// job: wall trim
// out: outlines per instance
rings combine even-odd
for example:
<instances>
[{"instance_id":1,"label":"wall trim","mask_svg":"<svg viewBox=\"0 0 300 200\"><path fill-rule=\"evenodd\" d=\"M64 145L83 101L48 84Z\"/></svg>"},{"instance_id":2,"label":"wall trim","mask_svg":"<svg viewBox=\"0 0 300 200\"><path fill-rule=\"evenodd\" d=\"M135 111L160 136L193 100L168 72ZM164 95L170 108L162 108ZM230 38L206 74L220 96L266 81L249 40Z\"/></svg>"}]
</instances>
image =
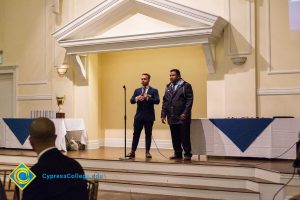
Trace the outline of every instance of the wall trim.
<instances>
[{"instance_id":1,"label":"wall trim","mask_svg":"<svg viewBox=\"0 0 300 200\"><path fill-rule=\"evenodd\" d=\"M36 81L28 82L30 81L26 82L19 82L17 83L18 87L20 85L41 85L46 84L49 82L47 81Z\"/></svg>"},{"instance_id":2,"label":"wall trim","mask_svg":"<svg viewBox=\"0 0 300 200\"><path fill-rule=\"evenodd\" d=\"M124 139L122 138L105 138L104 145L106 147L124 147ZM171 140L165 140L155 139L155 141L159 149L173 149ZM145 140L140 138L138 148L145 148ZM126 146L130 148L132 143L132 139L127 139ZM156 148L155 144L152 139L151 149L155 149Z\"/></svg>"},{"instance_id":3,"label":"wall trim","mask_svg":"<svg viewBox=\"0 0 300 200\"><path fill-rule=\"evenodd\" d=\"M270 75L287 74L298 74L300 73L300 69L299 70L291 69L292 70L286 69L274 69L272 65L272 44L271 39L272 41L271 34L271 5L270 0L267 1L268 11L268 22L267 26L268 42L268 61L269 65L268 66L268 74ZM300 66L298 67L300 68Z\"/></svg>"},{"instance_id":4,"label":"wall trim","mask_svg":"<svg viewBox=\"0 0 300 200\"><path fill-rule=\"evenodd\" d=\"M227 45L228 56L248 55L250 55L252 54L252 16L251 11L252 13L251 5L251 1L247 1L248 3L248 10L247 8L249 15L249 19L247 23L249 24L249 38L248 38L250 45L249 43L249 48L247 51L239 52L232 52L231 44L232 38L231 29L232 25L231 20L231 0L228 0L228 16L229 20L228 33L228 47Z\"/></svg>"},{"instance_id":5,"label":"wall trim","mask_svg":"<svg viewBox=\"0 0 300 200\"><path fill-rule=\"evenodd\" d=\"M299 95L300 93L300 88L270 88L264 89L262 88L257 90L257 94L258 96L275 95Z\"/></svg>"},{"instance_id":6,"label":"wall trim","mask_svg":"<svg viewBox=\"0 0 300 200\"><path fill-rule=\"evenodd\" d=\"M99 139L95 139L97 140L88 140L87 143L87 149L99 149L99 147L104 146L104 141Z\"/></svg>"},{"instance_id":7,"label":"wall trim","mask_svg":"<svg viewBox=\"0 0 300 200\"><path fill-rule=\"evenodd\" d=\"M285 74L299 74L300 72L300 70L276 70L272 69L272 67L273 66L269 65L268 72L269 75Z\"/></svg>"},{"instance_id":8,"label":"wall trim","mask_svg":"<svg viewBox=\"0 0 300 200\"><path fill-rule=\"evenodd\" d=\"M52 95L48 94L44 95L20 95L16 97L17 101L25 101L40 100L51 100L53 99Z\"/></svg>"},{"instance_id":9,"label":"wall trim","mask_svg":"<svg viewBox=\"0 0 300 200\"><path fill-rule=\"evenodd\" d=\"M185 30L178 30L159 33L152 33L140 34L125 36L116 37L96 38L89 38L77 40L72 40L58 41L61 47L65 48L68 54L82 54L100 52L106 52L126 50L142 49L167 47L187 45L205 44L208 43L213 44L218 39L215 33L212 32L217 28L209 27L207 28L192 28Z\"/></svg>"}]
</instances>

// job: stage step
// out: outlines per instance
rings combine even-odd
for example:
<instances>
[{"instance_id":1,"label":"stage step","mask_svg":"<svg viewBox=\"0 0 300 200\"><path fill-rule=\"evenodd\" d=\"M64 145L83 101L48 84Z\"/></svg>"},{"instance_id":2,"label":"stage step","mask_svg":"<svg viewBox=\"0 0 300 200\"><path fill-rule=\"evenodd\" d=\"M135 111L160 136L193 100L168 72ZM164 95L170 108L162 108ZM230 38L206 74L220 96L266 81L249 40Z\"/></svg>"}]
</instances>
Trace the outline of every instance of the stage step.
<instances>
[{"instance_id":1,"label":"stage step","mask_svg":"<svg viewBox=\"0 0 300 200\"><path fill-rule=\"evenodd\" d=\"M130 192L141 193L163 195L167 195L187 197L202 198L216 199L233 200L240 200L242 196L243 200L259 200L260 193L245 189L237 188L233 189L228 187L216 187L188 185L181 184L161 183L147 182L137 181L115 180L103 179L99 181L99 187L100 191L104 191L109 190L109 191Z\"/></svg>"},{"instance_id":2,"label":"stage step","mask_svg":"<svg viewBox=\"0 0 300 200\"><path fill-rule=\"evenodd\" d=\"M161 195L149 194L145 194L130 192L125 192L107 191L102 190L98 192L98 199L105 200L134 200L163 200L167 199L178 200L212 200L214 199L200 198L186 197L167 195Z\"/></svg>"},{"instance_id":3,"label":"stage step","mask_svg":"<svg viewBox=\"0 0 300 200\"><path fill-rule=\"evenodd\" d=\"M104 179L119 180L142 181L148 181L162 183L171 183L175 184L180 182L181 184L192 185L203 185L215 187L222 187L229 184L231 188L241 188L250 189L254 191L258 191L258 184L274 184L273 182L258 178L239 176L231 176L210 174L188 173L156 171L134 170L110 169L101 168L95 169L89 168L85 168L86 174L93 174L98 173L102 175Z\"/></svg>"},{"instance_id":4,"label":"stage step","mask_svg":"<svg viewBox=\"0 0 300 200\"><path fill-rule=\"evenodd\" d=\"M192 162L188 163L184 162L173 163L163 162L152 162L110 160L86 159L75 159L80 162L87 174L102 173L104 179L100 180L99 189L100 192L110 190L124 192L134 192L147 194L168 195L213 199L252 199L267 200L271 199L276 191L283 185L281 174L273 171L264 170L257 167L215 163L198 163ZM26 163L29 167L35 163L36 157L23 157L17 160L15 156L5 155L0 155L0 159L6 162L0 164L0 168L13 169L19 164L20 160ZM283 200L285 195L285 189L278 196L277 200Z\"/></svg>"},{"instance_id":5,"label":"stage step","mask_svg":"<svg viewBox=\"0 0 300 200\"><path fill-rule=\"evenodd\" d=\"M245 176L224 175L224 171L219 173L213 169L211 171L203 174L201 172L202 165L184 164L154 163L147 163L147 166L143 166L145 163L135 162L121 162L122 166L118 161L114 162L107 161L100 164L101 168L84 167L86 174L92 174L99 173L103 175L99 188L101 190L109 190L144 193L151 194L170 194L180 196L203 198L209 198L222 199L239 199L242 197L246 199L254 199L267 200L272 199L272 196L283 184L271 181L253 176ZM280 193L278 199L283 199L283 193ZM237 167L235 167L236 171L241 170ZM201 170L195 170L198 166ZM172 170L169 165L173 166ZM228 169L226 170L230 171L233 169Z\"/></svg>"},{"instance_id":6,"label":"stage step","mask_svg":"<svg viewBox=\"0 0 300 200\"><path fill-rule=\"evenodd\" d=\"M233 176L248 177L257 178L269 181L276 183L280 183L281 179L280 173L275 172L257 168L250 166L225 165L209 163L201 164L196 164L192 162L186 163L181 162L177 163L148 162L134 161L103 160L81 159L76 160L83 166L88 169L89 168L97 169L97 168L113 170L125 170L130 171L134 170L139 171L164 172L171 173L185 173L194 175L195 174L209 175L213 174L217 176Z\"/></svg>"}]
</instances>

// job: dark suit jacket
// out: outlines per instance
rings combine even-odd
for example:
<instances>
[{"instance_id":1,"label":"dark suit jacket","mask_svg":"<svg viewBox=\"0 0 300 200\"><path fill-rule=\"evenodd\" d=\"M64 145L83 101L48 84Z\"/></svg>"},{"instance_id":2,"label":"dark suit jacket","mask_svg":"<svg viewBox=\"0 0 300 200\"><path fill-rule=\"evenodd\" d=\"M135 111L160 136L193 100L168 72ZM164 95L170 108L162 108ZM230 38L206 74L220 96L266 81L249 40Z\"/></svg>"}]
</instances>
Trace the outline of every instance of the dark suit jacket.
<instances>
[{"instance_id":1,"label":"dark suit jacket","mask_svg":"<svg viewBox=\"0 0 300 200\"><path fill-rule=\"evenodd\" d=\"M191 111L193 103L193 93L192 86L188 83L184 81L183 84L177 86L177 88L175 92L174 93L171 87L171 83L170 83L166 86L165 93L163 99L163 103L162 107L161 116L163 118L167 117L168 123L171 124L181 124L182 122L179 118L180 114L185 114L188 120L192 119L191 118Z\"/></svg>"},{"instance_id":2,"label":"dark suit jacket","mask_svg":"<svg viewBox=\"0 0 300 200\"><path fill-rule=\"evenodd\" d=\"M73 159L65 156L59 151L55 148L48 151L43 154L39 159L38 163L33 166L30 170L37 176L23 191L23 200L60 200L75 199L86 200L88 199L87 184L84 179L58 179L46 180L43 176L45 177L45 174L84 174L83 170L79 163Z\"/></svg>"},{"instance_id":3,"label":"dark suit jacket","mask_svg":"<svg viewBox=\"0 0 300 200\"><path fill-rule=\"evenodd\" d=\"M149 96L148 100L140 101L136 102L135 98L140 95L142 94L142 87L135 90L133 95L130 100L132 104L138 103L137 104L137 109L136 111L135 120L154 121L155 119L155 118L154 104L159 104L160 101L158 91L157 89L150 87L149 88L147 92L147 93L150 97Z\"/></svg>"}]
</instances>

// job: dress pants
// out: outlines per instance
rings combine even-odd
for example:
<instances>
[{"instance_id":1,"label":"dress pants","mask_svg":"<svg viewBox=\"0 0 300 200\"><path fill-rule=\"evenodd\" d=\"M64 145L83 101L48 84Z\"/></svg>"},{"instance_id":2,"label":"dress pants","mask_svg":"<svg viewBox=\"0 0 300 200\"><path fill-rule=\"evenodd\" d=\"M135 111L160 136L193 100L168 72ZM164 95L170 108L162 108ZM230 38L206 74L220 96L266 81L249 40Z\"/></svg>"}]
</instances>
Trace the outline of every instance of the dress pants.
<instances>
[{"instance_id":1,"label":"dress pants","mask_svg":"<svg viewBox=\"0 0 300 200\"><path fill-rule=\"evenodd\" d=\"M136 151L138 144L141 132L142 132L143 126L145 129L145 135L146 151L149 151L151 146L152 134L153 121L138 120L134 120L134 129L132 145L132 151Z\"/></svg>"},{"instance_id":2,"label":"dress pants","mask_svg":"<svg viewBox=\"0 0 300 200\"><path fill-rule=\"evenodd\" d=\"M187 157L192 157L191 151L190 132L190 126L191 120L187 119L189 120L184 120L183 123L179 124L172 124L168 125L170 126L172 141L174 152L176 157L182 157L182 153L184 149L184 156Z\"/></svg>"}]
</instances>

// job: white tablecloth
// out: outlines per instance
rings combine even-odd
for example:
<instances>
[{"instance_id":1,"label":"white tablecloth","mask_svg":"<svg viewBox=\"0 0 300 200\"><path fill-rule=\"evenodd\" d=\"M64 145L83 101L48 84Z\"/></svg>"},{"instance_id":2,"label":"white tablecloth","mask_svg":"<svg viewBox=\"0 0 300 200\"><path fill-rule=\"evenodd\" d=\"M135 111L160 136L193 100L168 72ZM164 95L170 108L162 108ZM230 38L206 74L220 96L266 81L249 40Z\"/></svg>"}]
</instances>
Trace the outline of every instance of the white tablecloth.
<instances>
[{"instance_id":1,"label":"white tablecloth","mask_svg":"<svg viewBox=\"0 0 300 200\"><path fill-rule=\"evenodd\" d=\"M61 150L67 151L66 149L66 145L65 136L68 130L69 131L80 131L82 132L81 139L81 143L86 145L87 139L86 131L84 121L83 119L51 119L54 123L55 125L57 138L56 139L55 144L58 149ZM27 137L26 142L22 145L3 120L4 119L0 119L0 147L10 148L31 149L32 149L32 147Z\"/></svg>"},{"instance_id":2,"label":"white tablecloth","mask_svg":"<svg viewBox=\"0 0 300 200\"><path fill-rule=\"evenodd\" d=\"M86 145L87 143L87 137L86 130L85 126L84 121L83 119L65 119L64 122L66 130L67 131L81 131L81 139L80 141L81 143Z\"/></svg>"},{"instance_id":3,"label":"white tablecloth","mask_svg":"<svg viewBox=\"0 0 300 200\"><path fill-rule=\"evenodd\" d=\"M251 157L258 157L273 158L277 157L291 147L295 143L298 141L298 134L300 131L300 119L294 118L277 118L266 128L246 150L247 151L243 152L221 131L208 119L193 119L191 126L191 134L192 150L193 154L203 155L226 156ZM278 158L285 159L295 159L296 153L296 145L290 151Z\"/></svg>"}]
</instances>

